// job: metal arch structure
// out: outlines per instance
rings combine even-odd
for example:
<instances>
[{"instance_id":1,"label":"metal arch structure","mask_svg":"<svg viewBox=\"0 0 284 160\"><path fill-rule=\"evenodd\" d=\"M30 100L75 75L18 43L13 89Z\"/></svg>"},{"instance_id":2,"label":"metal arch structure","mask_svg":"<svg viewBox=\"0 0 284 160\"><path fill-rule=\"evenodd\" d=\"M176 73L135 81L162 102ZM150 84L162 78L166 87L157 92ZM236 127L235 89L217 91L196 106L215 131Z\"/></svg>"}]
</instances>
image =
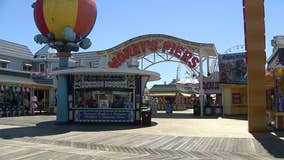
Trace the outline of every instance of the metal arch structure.
<instances>
[{"instance_id":1,"label":"metal arch structure","mask_svg":"<svg viewBox=\"0 0 284 160\"><path fill-rule=\"evenodd\" d=\"M198 74L200 73L198 69L200 65L200 63L193 68L188 67L188 65L184 63L184 62L172 55L167 53L163 53L155 52L153 53L139 57L138 61L140 61L140 66L138 67L142 70L146 70L153 66L153 65L165 62L173 62L185 65L188 69L191 72L196 75L200 75ZM209 72L211 73L217 70L214 69L211 67L216 65L212 63L217 63L214 61L213 60L211 64L210 67ZM202 60L202 62L204 62L206 61L206 57L203 57ZM216 58L212 59L215 60Z\"/></svg>"}]
</instances>

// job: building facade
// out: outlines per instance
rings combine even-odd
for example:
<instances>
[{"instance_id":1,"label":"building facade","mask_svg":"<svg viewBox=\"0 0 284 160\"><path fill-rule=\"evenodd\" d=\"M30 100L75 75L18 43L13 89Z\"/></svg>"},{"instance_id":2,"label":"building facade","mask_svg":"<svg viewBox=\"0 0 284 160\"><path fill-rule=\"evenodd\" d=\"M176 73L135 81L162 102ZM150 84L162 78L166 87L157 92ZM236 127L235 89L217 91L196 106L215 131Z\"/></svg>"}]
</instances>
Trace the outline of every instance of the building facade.
<instances>
[{"instance_id":1,"label":"building facade","mask_svg":"<svg viewBox=\"0 0 284 160\"><path fill-rule=\"evenodd\" d=\"M3 40L0 40L0 85L1 89L0 102L2 113L8 115L12 115L15 110L26 110L27 114L31 110L32 102L32 97L36 96L37 102L36 101L37 106L36 108L41 111L45 110L48 111L49 107L52 105L49 97L49 91L56 89L53 84L52 79L49 79L46 75L36 74L40 72L36 66L36 63L33 55L27 46Z\"/></svg>"}]
</instances>

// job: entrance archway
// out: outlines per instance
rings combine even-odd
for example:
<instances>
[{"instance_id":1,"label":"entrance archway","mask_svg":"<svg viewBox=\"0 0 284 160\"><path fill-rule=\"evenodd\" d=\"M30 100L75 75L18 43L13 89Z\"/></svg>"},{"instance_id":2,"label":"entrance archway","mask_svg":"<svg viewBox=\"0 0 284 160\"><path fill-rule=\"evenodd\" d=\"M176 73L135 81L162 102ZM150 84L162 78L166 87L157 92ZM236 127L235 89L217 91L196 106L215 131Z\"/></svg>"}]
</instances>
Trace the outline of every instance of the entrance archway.
<instances>
[{"instance_id":1,"label":"entrance archway","mask_svg":"<svg viewBox=\"0 0 284 160\"><path fill-rule=\"evenodd\" d=\"M210 43L201 43L189 41L181 39L167 35L159 34L150 34L133 38L118 45L112 48L102 51L96 52L99 54L105 54L108 60L107 61L108 67L113 68L119 68L130 63L131 64L136 65L137 60L141 58L142 65L142 69L146 69L151 66L155 64L167 61L177 61L174 58L178 60L177 62L184 64L192 70L198 77L200 86L199 87L199 93L201 113L200 115L203 116L204 96L203 81L204 71L203 66L203 62L206 61L207 63L207 73L209 73L209 66L210 58L216 58L218 55L214 44ZM147 66L143 66L143 61L148 61L150 64ZM148 59L147 56L153 54L152 59ZM159 57L161 59L157 61Z\"/></svg>"}]
</instances>

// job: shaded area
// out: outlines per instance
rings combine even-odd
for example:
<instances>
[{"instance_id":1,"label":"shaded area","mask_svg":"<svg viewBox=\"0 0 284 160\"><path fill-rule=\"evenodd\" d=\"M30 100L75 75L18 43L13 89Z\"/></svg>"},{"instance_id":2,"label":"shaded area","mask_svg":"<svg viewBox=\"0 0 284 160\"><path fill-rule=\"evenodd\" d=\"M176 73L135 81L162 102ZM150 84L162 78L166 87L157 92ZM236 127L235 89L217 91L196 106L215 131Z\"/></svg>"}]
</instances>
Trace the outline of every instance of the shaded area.
<instances>
[{"instance_id":1,"label":"shaded area","mask_svg":"<svg viewBox=\"0 0 284 160\"><path fill-rule=\"evenodd\" d=\"M152 117L155 118L159 118L176 119L215 119L222 118L229 119L242 120L247 121L248 119L247 115L224 115L224 116L220 114L216 115L205 115L202 117L198 115L194 115L192 110L190 109L186 111L175 111L171 114L166 114L165 112L161 111L157 112L159 113L152 114Z\"/></svg>"},{"instance_id":2,"label":"shaded area","mask_svg":"<svg viewBox=\"0 0 284 160\"><path fill-rule=\"evenodd\" d=\"M92 123L73 123L57 124L55 120L51 121L46 121L37 123L35 126L31 126L31 124L28 126L19 126L17 123L17 126L9 128L5 128L0 130L0 138L7 139L30 137L44 136L62 134L75 131L80 131L85 132L83 131L94 132L106 131L125 130L134 129L148 127L154 126L158 124L158 123L152 121L151 126L143 126L139 124L125 123L98 123L100 124ZM10 125L8 124L3 124L6 125Z\"/></svg>"},{"instance_id":3,"label":"shaded area","mask_svg":"<svg viewBox=\"0 0 284 160\"><path fill-rule=\"evenodd\" d=\"M248 116L246 115L224 115L224 118L229 119L242 120L248 121L246 120L248 120Z\"/></svg>"},{"instance_id":4,"label":"shaded area","mask_svg":"<svg viewBox=\"0 0 284 160\"><path fill-rule=\"evenodd\" d=\"M277 158L284 158L284 132L282 131L275 131L277 132L263 133L252 133L252 134L257 141L267 150L269 154Z\"/></svg>"},{"instance_id":5,"label":"shaded area","mask_svg":"<svg viewBox=\"0 0 284 160\"><path fill-rule=\"evenodd\" d=\"M159 118L174 119L217 119L220 117L218 116L204 116L202 117L193 115L192 113L174 113L170 114L162 113L156 113L151 115L153 116L151 117L155 118Z\"/></svg>"}]
</instances>

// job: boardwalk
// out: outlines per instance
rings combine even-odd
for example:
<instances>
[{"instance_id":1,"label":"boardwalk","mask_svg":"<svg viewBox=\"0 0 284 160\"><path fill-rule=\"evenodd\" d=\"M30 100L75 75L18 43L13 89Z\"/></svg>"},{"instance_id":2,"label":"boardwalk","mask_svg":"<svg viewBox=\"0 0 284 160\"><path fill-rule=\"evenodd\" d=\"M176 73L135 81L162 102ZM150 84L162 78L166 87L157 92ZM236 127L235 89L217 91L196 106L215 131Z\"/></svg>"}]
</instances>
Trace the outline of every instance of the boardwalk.
<instances>
[{"instance_id":1,"label":"boardwalk","mask_svg":"<svg viewBox=\"0 0 284 160\"><path fill-rule=\"evenodd\" d=\"M284 147L283 132L250 135L246 129L247 121L242 119L195 118L191 117L184 117L185 115L166 117L159 115L153 121L153 126L149 127L141 127L125 125L108 125L84 124L78 125L74 124L64 125L54 125L54 116L44 116L5 118L0 118L0 159L39 159L43 160L60 159L77 159L81 160L96 159L115 159L119 160L128 159L154 160L161 159L225 159L267 159L284 158ZM223 125L225 129L233 127L230 131L220 131L218 127Z\"/></svg>"}]
</instances>

